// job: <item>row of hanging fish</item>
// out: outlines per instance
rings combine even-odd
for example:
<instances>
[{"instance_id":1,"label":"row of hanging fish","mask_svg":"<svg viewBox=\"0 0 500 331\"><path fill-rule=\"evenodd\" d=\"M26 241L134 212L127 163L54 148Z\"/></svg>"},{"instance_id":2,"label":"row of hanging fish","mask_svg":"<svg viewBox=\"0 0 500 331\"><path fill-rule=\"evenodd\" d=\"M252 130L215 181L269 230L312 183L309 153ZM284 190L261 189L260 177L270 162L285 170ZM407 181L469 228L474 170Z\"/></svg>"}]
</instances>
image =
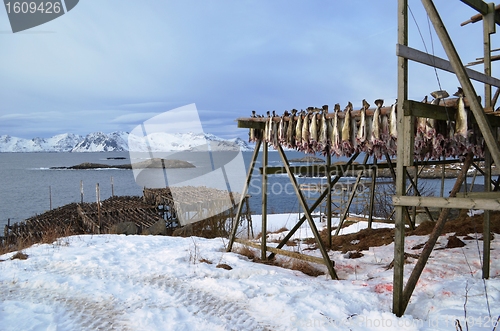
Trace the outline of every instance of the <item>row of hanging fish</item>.
<instances>
[{"instance_id":1,"label":"row of hanging fish","mask_svg":"<svg viewBox=\"0 0 500 331\"><path fill-rule=\"evenodd\" d=\"M308 153L330 154L340 156L351 156L355 153L362 152L381 158L384 154L395 155L397 134L396 129L396 102L392 105L390 114L382 114L380 110L383 105L383 100L379 99L374 101L377 106L371 118L365 115L370 106L364 99L360 112L360 116L352 116L353 106L350 101L342 112L339 104L335 105L333 115L329 113L327 105L320 108L309 107L306 111L292 110L290 114L287 110L279 119L273 111L272 117L269 111L265 123L265 129L250 129L250 142L262 139L273 145L277 149L279 144L286 148L299 150ZM254 112L251 117L257 117Z\"/></svg>"},{"instance_id":2,"label":"row of hanging fish","mask_svg":"<svg viewBox=\"0 0 500 331\"><path fill-rule=\"evenodd\" d=\"M458 97L456 110L454 118L450 117L447 121L428 118L416 118L414 153L417 160L439 159L443 157L454 158L463 158L470 151L477 157L483 157L485 143L477 124L472 122L472 116L470 116L470 110L466 108L464 98L463 90L459 87L457 92L453 95ZM436 91L431 93L434 98L431 103L437 105L445 98L450 95L445 91ZM424 98L423 102L427 102L427 98Z\"/></svg>"},{"instance_id":3,"label":"row of hanging fish","mask_svg":"<svg viewBox=\"0 0 500 331\"><path fill-rule=\"evenodd\" d=\"M265 129L250 129L249 142L260 140L266 141L277 149L279 144L283 147L312 154L317 153L349 157L356 153L366 153L380 159L385 155L395 156L397 152L397 103L392 104L389 110L382 112L383 100L378 98L375 102L376 107L371 116L366 115L371 104L363 100L361 108L354 117L352 102L349 102L342 112L339 104L335 105L333 113L329 113L328 105L321 108L310 107L306 110L286 112L281 116L277 116L275 112L267 112L267 117L257 115L253 111L252 118L265 118ZM460 90L454 95L458 96L458 105L455 118L445 121L426 118L417 118L414 130L415 138L414 152L416 160L437 159L444 157L461 157L469 151L473 151L476 156L482 156L484 143L480 135L473 132L480 132L473 127L465 105L463 92ZM431 93L434 98L431 104L439 104L441 100L450 96L444 90ZM423 102L428 102L426 97Z\"/></svg>"}]
</instances>

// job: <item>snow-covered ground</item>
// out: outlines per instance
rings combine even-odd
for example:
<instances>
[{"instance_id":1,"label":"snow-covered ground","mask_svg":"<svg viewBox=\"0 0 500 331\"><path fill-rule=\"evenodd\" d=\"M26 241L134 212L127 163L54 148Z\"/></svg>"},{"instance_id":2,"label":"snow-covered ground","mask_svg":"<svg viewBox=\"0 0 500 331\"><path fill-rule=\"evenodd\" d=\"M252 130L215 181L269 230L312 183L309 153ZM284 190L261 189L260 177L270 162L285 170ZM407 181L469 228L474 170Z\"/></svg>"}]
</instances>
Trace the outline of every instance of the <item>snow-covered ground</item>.
<instances>
[{"instance_id":1,"label":"snow-covered ground","mask_svg":"<svg viewBox=\"0 0 500 331\"><path fill-rule=\"evenodd\" d=\"M459 320L463 329L476 330L493 330L493 325L500 313L500 245L497 239L492 241L491 280L481 280L481 241L465 240L466 247L435 250L418 284L404 317L398 318L391 313L392 299L392 269L386 270L393 257L393 245L370 248L361 258L351 259L339 252L330 252L340 281L331 280L328 276L310 277L300 272L252 262L242 255L226 252L227 239L184 238L155 236L86 235L63 238L52 244L36 245L22 251L28 255L27 260L11 259L13 252L0 257L0 297L0 330L276 330L456 330L455 320ZM298 215L270 215L270 228L293 227ZM406 239L407 253L419 254L411 248L426 241L426 236L411 236ZM318 251L308 251L305 244L290 249L304 249L305 253L319 256ZM365 226L360 222L343 231L353 231ZM415 261L411 259L404 272L408 276ZM448 240L446 235L439 240L438 248L444 246ZM306 238L309 232L304 228L300 236ZM216 268L221 264L229 265L232 269Z\"/></svg>"}]
</instances>

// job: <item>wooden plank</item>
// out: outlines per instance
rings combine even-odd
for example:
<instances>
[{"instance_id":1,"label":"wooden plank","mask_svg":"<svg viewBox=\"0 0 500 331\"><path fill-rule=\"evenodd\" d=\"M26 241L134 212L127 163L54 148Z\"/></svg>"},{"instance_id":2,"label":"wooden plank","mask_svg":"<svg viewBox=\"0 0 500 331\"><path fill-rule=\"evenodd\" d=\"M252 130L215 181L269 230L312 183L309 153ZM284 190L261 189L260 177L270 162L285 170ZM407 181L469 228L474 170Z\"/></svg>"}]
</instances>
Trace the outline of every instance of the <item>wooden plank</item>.
<instances>
[{"instance_id":1,"label":"wooden plank","mask_svg":"<svg viewBox=\"0 0 500 331\"><path fill-rule=\"evenodd\" d=\"M460 0L460 1L474 9L480 13L480 14L472 16L471 19L461 24L461 26L462 26L468 23L474 23L479 21L482 20L482 16L488 14L489 12L489 8L488 4L481 0ZM494 19L495 23L500 25L500 14L496 10L494 14ZM495 7L499 9L499 6Z\"/></svg>"},{"instance_id":2,"label":"wooden plank","mask_svg":"<svg viewBox=\"0 0 500 331\"><path fill-rule=\"evenodd\" d=\"M323 258L316 257L282 249L267 246L267 250L275 254L285 255L286 256L301 260L318 264L325 265L325 262ZM237 238L236 237L235 242L248 246L258 249L260 249L260 245L251 241ZM335 262L330 260L333 265Z\"/></svg>"},{"instance_id":3,"label":"wooden plank","mask_svg":"<svg viewBox=\"0 0 500 331\"><path fill-rule=\"evenodd\" d=\"M439 105L434 105L411 100L407 100L405 103L405 115L410 116L420 117L431 118L439 120L455 120L456 113L456 109L451 107L447 107ZM496 127L500 127L500 118L499 114L495 113L487 113L486 117L491 125L491 126ZM476 123L475 118L472 118L472 123Z\"/></svg>"},{"instance_id":4,"label":"wooden plank","mask_svg":"<svg viewBox=\"0 0 500 331\"><path fill-rule=\"evenodd\" d=\"M491 210L500 211L500 198L469 198L447 197L448 198L435 197L402 196L401 196L393 196L393 204L396 206L404 206L429 207L442 208L465 209L470 209Z\"/></svg>"},{"instance_id":5,"label":"wooden plank","mask_svg":"<svg viewBox=\"0 0 500 331\"><path fill-rule=\"evenodd\" d=\"M237 120L238 124L238 128L245 128L264 129L265 127L265 123L263 120L262 122L258 121L250 121L242 119L239 119Z\"/></svg>"},{"instance_id":6,"label":"wooden plank","mask_svg":"<svg viewBox=\"0 0 500 331\"><path fill-rule=\"evenodd\" d=\"M480 199L500 199L500 192L496 191L497 192L488 192L485 191L481 192L469 192L465 193L461 192L462 193L457 193L457 197L465 198ZM487 185L484 187L487 188Z\"/></svg>"},{"instance_id":7,"label":"wooden plank","mask_svg":"<svg viewBox=\"0 0 500 331\"><path fill-rule=\"evenodd\" d=\"M400 44L397 44L396 49L396 55L416 62L438 68L439 69L453 73L456 73L455 70L450 61L440 58ZM489 84L493 86L500 87L500 80L493 77L489 77L482 73L469 68L465 68L466 72L471 79L484 83Z\"/></svg>"}]
</instances>

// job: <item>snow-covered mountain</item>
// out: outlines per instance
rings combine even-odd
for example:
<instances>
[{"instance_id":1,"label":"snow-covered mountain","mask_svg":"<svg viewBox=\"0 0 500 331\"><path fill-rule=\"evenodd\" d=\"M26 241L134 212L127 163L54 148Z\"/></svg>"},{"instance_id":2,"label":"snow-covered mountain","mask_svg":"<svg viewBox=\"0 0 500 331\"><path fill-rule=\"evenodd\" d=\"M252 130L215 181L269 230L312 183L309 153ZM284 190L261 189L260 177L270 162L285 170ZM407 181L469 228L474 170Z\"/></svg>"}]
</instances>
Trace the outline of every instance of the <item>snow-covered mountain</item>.
<instances>
[{"instance_id":1,"label":"snow-covered mountain","mask_svg":"<svg viewBox=\"0 0 500 331\"><path fill-rule=\"evenodd\" d=\"M4 135L0 136L0 152L94 152L129 151L129 144L134 151L148 151L148 147L155 151L207 150L206 143L210 141L210 146L211 150L217 149L234 150L236 145L243 151L253 151L252 147L248 146L246 142L239 138L229 140L223 139L214 135L201 133L200 134L186 133L181 134L155 133L151 134L146 137L140 137L124 132L119 131L108 134L101 132L97 132L91 133L84 137L79 135L66 133L57 135L50 138L40 138L26 139Z\"/></svg>"},{"instance_id":2,"label":"snow-covered mountain","mask_svg":"<svg viewBox=\"0 0 500 331\"><path fill-rule=\"evenodd\" d=\"M42 152L46 151L69 152L84 138L78 135L66 133L54 136L50 138L40 138L26 139L4 135L0 136L0 152Z\"/></svg>"}]
</instances>

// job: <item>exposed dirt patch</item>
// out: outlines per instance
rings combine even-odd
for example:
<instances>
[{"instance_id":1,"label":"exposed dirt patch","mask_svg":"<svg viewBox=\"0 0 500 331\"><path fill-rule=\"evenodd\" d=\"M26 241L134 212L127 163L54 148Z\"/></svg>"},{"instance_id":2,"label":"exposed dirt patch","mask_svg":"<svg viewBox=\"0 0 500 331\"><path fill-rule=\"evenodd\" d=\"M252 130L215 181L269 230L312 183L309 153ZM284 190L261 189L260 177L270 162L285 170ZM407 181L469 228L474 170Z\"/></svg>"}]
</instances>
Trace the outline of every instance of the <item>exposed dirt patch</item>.
<instances>
[{"instance_id":1,"label":"exposed dirt patch","mask_svg":"<svg viewBox=\"0 0 500 331\"><path fill-rule=\"evenodd\" d=\"M362 230L357 233L336 236L332 236L331 249L343 252L368 250L370 247L374 247L386 245L392 243L394 239L394 229L383 228L381 229L366 229ZM484 215L477 215L470 217L466 215L462 215L455 219L446 221L442 234L453 233L457 236L466 236L469 234L478 233L482 237ZM407 231L405 235L428 235L433 231L435 222L427 221L420 224L415 230ZM494 233L500 234L500 212L492 212L490 219L490 229L492 233L492 238L494 238ZM322 231L321 235L323 242L327 241L326 231ZM424 244L413 247L412 249L420 249ZM451 245L457 244L456 240L452 239ZM471 236L470 239L476 239Z\"/></svg>"},{"instance_id":2,"label":"exposed dirt patch","mask_svg":"<svg viewBox=\"0 0 500 331\"><path fill-rule=\"evenodd\" d=\"M217 268L221 268L227 270L232 270L232 267L224 263L220 263L222 264L219 264L215 267Z\"/></svg>"},{"instance_id":3,"label":"exposed dirt patch","mask_svg":"<svg viewBox=\"0 0 500 331\"><path fill-rule=\"evenodd\" d=\"M448 238L448 242L445 248L451 248L462 247L466 245L465 243L456 236L454 235L455 236L451 236Z\"/></svg>"}]
</instances>

